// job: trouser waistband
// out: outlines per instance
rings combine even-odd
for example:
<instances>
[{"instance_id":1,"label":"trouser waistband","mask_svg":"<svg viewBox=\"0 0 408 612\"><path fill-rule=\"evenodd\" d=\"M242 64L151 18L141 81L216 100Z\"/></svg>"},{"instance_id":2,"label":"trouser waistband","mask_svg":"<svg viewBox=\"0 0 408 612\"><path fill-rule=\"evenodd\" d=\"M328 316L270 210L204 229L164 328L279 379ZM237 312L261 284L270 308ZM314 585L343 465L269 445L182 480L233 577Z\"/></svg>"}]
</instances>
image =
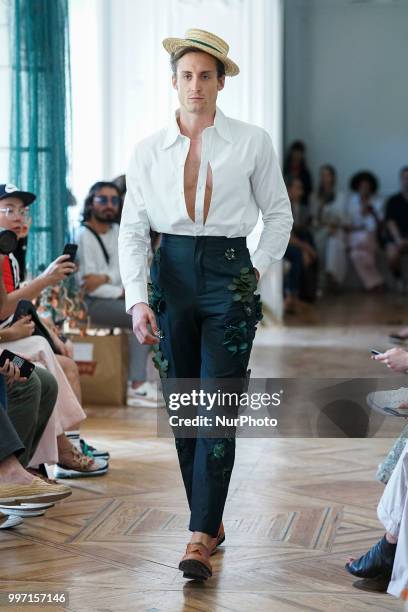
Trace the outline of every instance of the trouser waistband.
<instances>
[{"instance_id":1,"label":"trouser waistband","mask_svg":"<svg viewBox=\"0 0 408 612\"><path fill-rule=\"evenodd\" d=\"M192 245L201 243L206 246L228 247L237 248L246 246L246 237L209 236L210 235L200 236L182 235L163 233L161 239L161 246L172 245L186 245L190 244Z\"/></svg>"}]
</instances>

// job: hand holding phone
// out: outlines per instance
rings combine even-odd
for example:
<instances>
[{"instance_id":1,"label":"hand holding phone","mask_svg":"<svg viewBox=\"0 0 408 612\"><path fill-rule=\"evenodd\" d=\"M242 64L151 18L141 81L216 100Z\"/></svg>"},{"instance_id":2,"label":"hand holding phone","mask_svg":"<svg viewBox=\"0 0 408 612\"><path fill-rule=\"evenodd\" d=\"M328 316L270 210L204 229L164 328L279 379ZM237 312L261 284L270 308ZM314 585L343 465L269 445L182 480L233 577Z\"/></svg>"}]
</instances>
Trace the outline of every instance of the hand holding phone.
<instances>
[{"instance_id":1,"label":"hand holding phone","mask_svg":"<svg viewBox=\"0 0 408 612\"><path fill-rule=\"evenodd\" d=\"M63 255L69 255L70 259L65 261L70 261L71 263L75 263L76 254L77 254L78 244L68 243L64 246Z\"/></svg>"},{"instance_id":2,"label":"hand holding phone","mask_svg":"<svg viewBox=\"0 0 408 612\"><path fill-rule=\"evenodd\" d=\"M4 348L0 356L0 368L3 368L5 365L7 360L15 367L19 369L21 378L29 379L36 366L31 362L16 354Z\"/></svg>"},{"instance_id":3,"label":"hand holding phone","mask_svg":"<svg viewBox=\"0 0 408 612\"><path fill-rule=\"evenodd\" d=\"M371 349L370 351L371 355L375 356L378 355L382 354L381 352L375 349Z\"/></svg>"}]
</instances>

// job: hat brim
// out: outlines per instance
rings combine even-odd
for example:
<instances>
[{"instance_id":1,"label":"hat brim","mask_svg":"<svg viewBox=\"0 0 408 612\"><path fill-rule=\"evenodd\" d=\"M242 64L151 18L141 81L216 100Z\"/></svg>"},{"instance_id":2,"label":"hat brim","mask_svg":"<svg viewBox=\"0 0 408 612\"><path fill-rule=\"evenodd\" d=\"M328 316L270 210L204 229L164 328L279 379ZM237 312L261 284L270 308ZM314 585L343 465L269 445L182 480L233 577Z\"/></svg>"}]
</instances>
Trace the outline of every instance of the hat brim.
<instances>
[{"instance_id":1,"label":"hat brim","mask_svg":"<svg viewBox=\"0 0 408 612\"><path fill-rule=\"evenodd\" d=\"M6 193L0 196L0 200L2 200L8 197L15 197L23 201L24 205L27 206L31 204L35 201L36 197L36 195L32 193L28 192L20 191L13 191L9 193Z\"/></svg>"},{"instance_id":2,"label":"hat brim","mask_svg":"<svg viewBox=\"0 0 408 612\"><path fill-rule=\"evenodd\" d=\"M187 40L178 38L167 38L163 40L163 46L169 54L175 53L179 50L185 48L196 48L220 60L224 64L226 76L235 76L239 74L240 70L237 64L218 51L198 42L193 43Z\"/></svg>"}]
</instances>

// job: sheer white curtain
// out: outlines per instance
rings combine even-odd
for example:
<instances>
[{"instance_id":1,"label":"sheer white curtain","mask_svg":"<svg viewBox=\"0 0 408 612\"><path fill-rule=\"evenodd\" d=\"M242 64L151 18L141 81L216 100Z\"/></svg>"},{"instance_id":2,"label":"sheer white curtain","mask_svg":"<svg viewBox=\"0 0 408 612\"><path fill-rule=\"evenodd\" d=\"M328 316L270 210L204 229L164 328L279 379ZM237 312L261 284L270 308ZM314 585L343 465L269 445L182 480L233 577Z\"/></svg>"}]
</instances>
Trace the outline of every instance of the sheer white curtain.
<instances>
[{"instance_id":1,"label":"sheer white curtain","mask_svg":"<svg viewBox=\"0 0 408 612\"><path fill-rule=\"evenodd\" d=\"M71 0L73 104L74 133L73 172L73 190L82 199L89 185L99 178L108 179L125 172L135 142L166 125L170 114L177 106L177 98L171 86L169 58L160 41L167 36L183 36L188 28L195 27L212 31L229 42L231 56L241 68L241 74L228 81L218 100L219 105L227 115L260 125L270 131L277 153L281 154L282 34L282 0L148 0ZM279 319L282 311L281 264L271 267L271 271L263 280L261 288L263 299ZM255 248L261 229L260 223L251 237L250 248ZM92 44L85 44L86 28ZM87 11L86 19L82 19L82 11ZM94 20L89 20L92 10L95 16Z\"/></svg>"}]
</instances>

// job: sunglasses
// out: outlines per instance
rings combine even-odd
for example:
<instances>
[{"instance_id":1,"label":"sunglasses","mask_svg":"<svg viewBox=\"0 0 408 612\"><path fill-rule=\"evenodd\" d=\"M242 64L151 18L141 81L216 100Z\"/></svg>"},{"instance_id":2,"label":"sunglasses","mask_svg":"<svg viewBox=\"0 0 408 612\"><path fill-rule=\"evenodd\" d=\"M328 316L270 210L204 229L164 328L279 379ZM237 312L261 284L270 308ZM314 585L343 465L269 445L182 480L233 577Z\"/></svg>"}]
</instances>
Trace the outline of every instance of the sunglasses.
<instances>
[{"instance_id":1,"label":"sunglasses","mask_svg":"<svg viewBox=\"0 0 408 612\"><path fill-rule=\"evenodd\" d=\"M108 196L102 195L100 196L95 196L94 199L95 202L104 206L106 206L111 201L112 205L117 207L119 206L121 202L121 198L118 196Z\"/></svg>"}]
</instances>

